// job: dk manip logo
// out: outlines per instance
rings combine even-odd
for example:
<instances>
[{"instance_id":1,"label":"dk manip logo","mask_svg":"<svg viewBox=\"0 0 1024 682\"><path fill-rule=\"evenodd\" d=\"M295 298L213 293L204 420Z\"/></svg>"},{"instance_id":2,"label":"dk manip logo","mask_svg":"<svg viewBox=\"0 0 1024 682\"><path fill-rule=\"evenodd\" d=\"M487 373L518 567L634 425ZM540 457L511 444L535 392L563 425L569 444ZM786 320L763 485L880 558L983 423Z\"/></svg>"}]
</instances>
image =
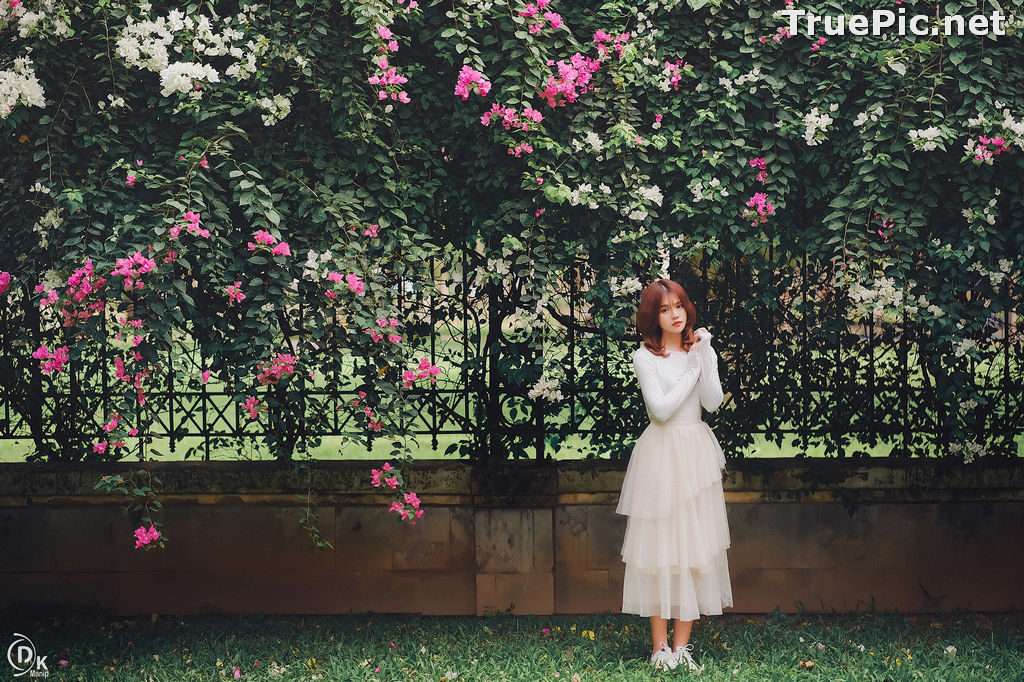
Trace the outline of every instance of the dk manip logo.
<instances>
[{"instance_id":1,"label":"dk manip logo","mask_svg":"<svg viewBox=\"0 0 1024 682\"><path fill-rule=\"evenodd\" d=\"M15 671L14 677L26 676L32 678L48 677L49 673L46 663L47 656L38 657L33 643L28 637L19 633L14 633L14 642L9 646L6 658Z\"/></svg>"}]
</instances>

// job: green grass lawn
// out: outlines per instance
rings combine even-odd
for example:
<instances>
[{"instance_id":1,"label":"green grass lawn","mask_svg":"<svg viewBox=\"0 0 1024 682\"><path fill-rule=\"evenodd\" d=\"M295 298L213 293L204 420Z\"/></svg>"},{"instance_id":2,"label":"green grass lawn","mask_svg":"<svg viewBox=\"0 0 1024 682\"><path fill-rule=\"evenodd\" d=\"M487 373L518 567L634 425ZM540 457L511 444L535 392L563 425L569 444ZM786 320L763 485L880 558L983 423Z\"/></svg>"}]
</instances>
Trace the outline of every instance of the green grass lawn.
<instances>
[{"instance_id":1,"label":"green grass lawn","mask_svg":"<svg viewBox=\"0 0 1024 682\"><path fill-rule=\"evenodd\" d=\"M700 675L677 670L657 672L650 669L647 619L623 615L536 617L408 617L359 614L336 616L172 616L123 619L57 617L13 620L5 616L4 632L27 635L50 669L50 679L73 681L189 681L231 679L259 681L338 680L449 682L629 681L691 678L712 681L838 680L874 682L990 680L1000 682L1024 681L1024 614L871 615L789 615L749 616L738 614L704 618L695 626L692 637L695 659L706 667Z\"/></svg>"}]
</instances>

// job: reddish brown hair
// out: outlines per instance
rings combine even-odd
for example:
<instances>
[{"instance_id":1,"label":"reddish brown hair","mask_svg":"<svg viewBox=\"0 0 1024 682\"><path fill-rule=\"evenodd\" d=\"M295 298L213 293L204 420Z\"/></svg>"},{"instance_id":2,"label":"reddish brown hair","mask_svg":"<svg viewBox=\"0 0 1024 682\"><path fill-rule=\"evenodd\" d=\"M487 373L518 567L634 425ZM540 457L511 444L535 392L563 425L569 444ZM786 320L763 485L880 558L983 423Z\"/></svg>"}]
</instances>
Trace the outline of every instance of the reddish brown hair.
<instances>
[{"instance_id":1,"label":"reddish brown hair","mask_svg":"<svg viewBox=\"0 0 1024 682\"><path fill-rule=\"evenodd\" d=\"M644 346L661 357L667 357L662 340L662 330L659 324L661 306L670 293L675 295L683 305L687 317L682 334L683 350L688 350L695 340L692 331L697 319L696 308L681 285L670 279L658 279L647 286L642 295L636 318L637 329L644 342Z\"/></svg>"}]
</instances>

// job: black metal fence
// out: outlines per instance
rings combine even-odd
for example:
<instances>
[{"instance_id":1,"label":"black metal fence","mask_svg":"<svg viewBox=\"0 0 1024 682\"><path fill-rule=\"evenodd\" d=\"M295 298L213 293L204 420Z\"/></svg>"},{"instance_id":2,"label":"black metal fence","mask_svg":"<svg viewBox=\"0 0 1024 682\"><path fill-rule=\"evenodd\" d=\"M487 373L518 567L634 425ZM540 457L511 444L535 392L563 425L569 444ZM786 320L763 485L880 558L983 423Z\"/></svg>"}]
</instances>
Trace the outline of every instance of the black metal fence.
<instances>
[{"instance_id":1,"label":"black metal fence","mask_svg":"<svg viewBox=\"0 0 1024 682\"><path fill-rule=\"evenodd\" d=\"M970 398L942 372L962 360L930 338L925 327L906 317L898 323L850 323L843 293L831 290L829 274L802 256L779 268L761 271L764 283L751 268L737 263L681 265L670 274L685 285L700 310L700 323L713 329L727 403L707 418L729 453L740 452L759 432L778 442L794 438L803 450L822 443L834 457L866 454L854 442L893 444L892 456L960 454L967 445L954 426L959 419L989 454L1019 455L1017 439L1024 430L1024 382L1015 301L993 317L983 340L984 361L964 357L960 371L971 378ZM430 267L436 274L431 295L416 295L401 284L395 292L409 321L405 329L420 350L444 370L436 384L412 390L417 410L410 429L429 438L434 449L443 433L462 437L458 455L483 458L550 457L550 447L576 433L588 436L588 455L622 457L646 420L629 358L639 343L630 324L619 338L610 338L582 293L593 275L585 262L577 262L547 306L545 341L513 328L529 283L509 280L473 286L465 251ZM316 419L296 418L284 426L247 418L234 393L216 385L195 387L180 381L172 353L168 352L163 385L148 395L154 408L147 438L167 441L174 454L184 438L201 439L188 455L210 459L211 450L225 444L289 434L285 456L306 438L360 433L368 448L378 435L354 423L352 370L360 358L299 390L289 387L290 400L301 402L294 414L316 414ZM40 374L38 361L18 355L18 339L41 337L39 327L25 328L32 318L10 305L0 313L0 439L18 439L51 459L92 459L61 449L92 438L114 407L105 355L75 363L59 383ZM528 397L542 355L561 371L561 401ZM626 298L634 310L639 292Z\"/></svg>"}]
</instances>

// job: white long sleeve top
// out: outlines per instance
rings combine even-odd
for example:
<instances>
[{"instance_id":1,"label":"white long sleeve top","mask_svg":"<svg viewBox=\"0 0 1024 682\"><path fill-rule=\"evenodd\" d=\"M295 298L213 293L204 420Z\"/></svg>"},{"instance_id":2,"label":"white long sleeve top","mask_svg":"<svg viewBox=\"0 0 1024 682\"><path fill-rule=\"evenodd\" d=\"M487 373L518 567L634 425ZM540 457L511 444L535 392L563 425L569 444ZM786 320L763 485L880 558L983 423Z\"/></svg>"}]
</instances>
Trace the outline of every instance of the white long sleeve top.
<instances>
[{"instance_id":1,"label":"white long sleeve top","mask_svg":"<svg viewBox=\"0 0 1024 682\"><path fill-rule=\"evenodd\" d=\"M669 357L659 357L642 345L634 354L633 361L648 415L652 422L685 423L701 420L701 409L714 412L723 402L723 393L719 376L717 355L710 343L710 335L702 336L697 350L685 351L669 351Z\"/></svg>"}]
</instances>

